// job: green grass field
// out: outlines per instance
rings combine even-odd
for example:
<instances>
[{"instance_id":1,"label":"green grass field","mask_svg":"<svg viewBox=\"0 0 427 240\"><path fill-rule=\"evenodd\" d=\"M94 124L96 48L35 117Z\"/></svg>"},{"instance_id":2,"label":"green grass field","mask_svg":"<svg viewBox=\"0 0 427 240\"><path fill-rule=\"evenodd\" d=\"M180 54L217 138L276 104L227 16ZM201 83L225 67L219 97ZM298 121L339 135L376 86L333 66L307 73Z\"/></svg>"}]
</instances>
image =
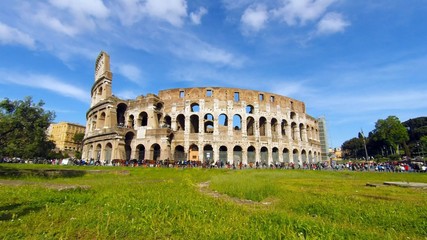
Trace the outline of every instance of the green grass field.
<instances>
[{"instance_id":1,"label":"green grass field","mask_svg":"<svg viewBox=\"0 0 427 240\"><path fill-rule=\"evenodd\" d=\"M385 187L367 187L366 183L382 183L386 181L402 181L427 183L427 173L387 173L280 170L227 170L147 168L89 167L69 167L37 165L2 164L0 170L0 239L427 239L427 190L389 186Z\"/></svg>"}]
</instances>

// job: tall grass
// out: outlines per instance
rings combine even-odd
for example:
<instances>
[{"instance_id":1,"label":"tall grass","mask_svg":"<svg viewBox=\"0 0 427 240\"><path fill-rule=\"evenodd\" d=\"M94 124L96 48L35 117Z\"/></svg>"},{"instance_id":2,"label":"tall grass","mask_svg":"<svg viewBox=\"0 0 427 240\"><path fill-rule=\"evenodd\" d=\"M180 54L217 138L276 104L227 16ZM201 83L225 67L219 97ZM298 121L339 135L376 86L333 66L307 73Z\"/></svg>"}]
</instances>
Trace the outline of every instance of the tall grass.
<instances>
[{"instance_id":1,"label":"tall grass","mask_svg":"<svg viewBox=\"0 0 427 240\"><path fill-rule=\"evenodd\" d=\"M91 167L66 167L66 169L82 170L84 174L76 176L52 176L34 175L2 176L0 180L7 183L0 186L0 239L194 239L385 239L425 239L427 226L427 190L393 187L372 188L364 185L368 182L399 181L427 182L427 174L403 174L369 173L268 170L246 170L240 171L193 169L123 168L100 167L96 173ZM0 171L37 169L46 171L46 166L26 165L0 165ZM209 181L211 190L220 193L219 197L214 197L200 190L197 184ZM228 200L224 195L256 202L268 202L271 204L249 204ZM49 187L56 185L90 186L90 188L74 188L60 191ZM65 169L58 166L53 169Z\"/></svg>"}]
</instances>

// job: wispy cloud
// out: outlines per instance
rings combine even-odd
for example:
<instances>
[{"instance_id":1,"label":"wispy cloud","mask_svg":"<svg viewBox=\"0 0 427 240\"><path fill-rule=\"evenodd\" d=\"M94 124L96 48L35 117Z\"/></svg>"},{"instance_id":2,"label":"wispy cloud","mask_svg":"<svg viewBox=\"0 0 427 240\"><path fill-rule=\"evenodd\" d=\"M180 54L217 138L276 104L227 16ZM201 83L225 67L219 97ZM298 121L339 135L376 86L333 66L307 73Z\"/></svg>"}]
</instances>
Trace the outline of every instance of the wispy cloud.
<instances>
[{"instance_id":1,"label":"wispy cloud","mask_svg":"<svg viewBox=\"0 0 427 240\"><path fill-rule=\"evenodd\" d=\"M32 37L25 33L15 28L9 26L0 22L0 44L1 44L22 45L26 47L31 49L35 48L35 41Z\"/></svg>"},{"instance_id":2,"label":"wispy cloud","mask_svg":"<svg viewBox=\"0 0 427 240\"><path fill-rule=\"evenodd\" d=\"M268 14L267 8L263 5L257 5L255 6L251 6L246 9L241 18L241 22L243 26L243 29L244 33L253 32L257 32L265 27L269 17Z\"/></svg>"},{"instance_id":3,"label":"wispy cloud","mask_svg":"<svg viewBox=\"0 0 427 240\"><path fill-rule=\"evenodd\" d=\"M3 76L0 79L0 84L12 84L19 85L32 88L45 89L60 95L73 98L86 103L90 103L90 97L86 90L81 89L75 86L65 82L59 80L59 79L49 75L37 74L21 73L11 72L1 69L0 70L0 74Z\"/></svg>"},{"instance_id":4,"label":"wispy cloud","mask_svg":"<svg viewBox=\"0 0 427 240\"><path fill-rule=\"evenodd\" d=\"M204 15L208 13L207 9L203 7L201 7L195 12L191 12L190 14L190 18L193 24L198 25L202 24L201 23L201 19Z\"/></svg>"},{"instance_id":5,"label":"wispy cloud","mask_svg":"<svg viewBox=\"0 0 427 240\"><path fill-rule=\"evenodd\" d=\"M142 73L140 69L136 66L131 64L118 64L117 69L119 74L123 75L124 76L131 81L136 83L139 84L142 77Z\"/></svg>"},{"instance_id":6,"label":"wispy cloud","mask_svg":"<svg viewBox=\"0 0 427 240\"><path fill-rule=\"evenodd\" d=\"M332 12L333 13L328 13L318 22L317 27L317 34L324 35L326 35L344 31L350 24L348 21L344 20L342 15L341 14Z\"/></svg>"}]
</instances>

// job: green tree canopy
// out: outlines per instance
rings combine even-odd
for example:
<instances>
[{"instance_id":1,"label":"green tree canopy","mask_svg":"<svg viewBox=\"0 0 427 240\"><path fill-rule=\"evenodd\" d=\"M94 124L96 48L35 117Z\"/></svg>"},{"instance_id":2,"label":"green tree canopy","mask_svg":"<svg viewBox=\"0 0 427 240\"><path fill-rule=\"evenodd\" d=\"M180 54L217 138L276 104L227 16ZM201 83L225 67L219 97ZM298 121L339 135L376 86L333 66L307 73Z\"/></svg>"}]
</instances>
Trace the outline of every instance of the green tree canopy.
<instances>
[{"instance_id":1,"label":"green tree canopy","mask_svg":"<svg viewBox=\"0 0 427 240\"><path fill-rule=\"evenodd\" d=\"M54 148L55 146L53 142L47 140L46 131L48 127L55 117L54 112L43 110L44 102L42 101L34 104L31 97L27 97L23 100L18 100L12 101L7 98L0 102L0 156L5 156L27 158L42 157L46 157L50 150Z\"/></svg>"},{"instance_id":2,"label":"green tree canopy","mask_svg":"<svg viewBox=\"0 0 427 240\"><path fill-rule=\"evenodd\" d=\"M376 122L374 131L373 132L373 136L374 140L379 141L384 141L387 145L392 147L398 154L399 152L399 145L402 144L404 145L409 139L408 131L405 127L396 116L388 116L386 120L381 119Z\"/></svg>"}]
</instances>

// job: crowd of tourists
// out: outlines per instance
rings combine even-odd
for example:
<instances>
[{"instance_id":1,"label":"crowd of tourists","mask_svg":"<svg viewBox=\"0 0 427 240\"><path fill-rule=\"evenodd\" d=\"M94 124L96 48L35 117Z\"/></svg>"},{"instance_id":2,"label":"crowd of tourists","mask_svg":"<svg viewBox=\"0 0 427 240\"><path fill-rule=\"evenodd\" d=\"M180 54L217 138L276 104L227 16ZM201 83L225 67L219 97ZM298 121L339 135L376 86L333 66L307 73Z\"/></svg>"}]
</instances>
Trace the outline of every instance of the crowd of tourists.
<instances>
[{"instance_id":1,"label":"crowd of tourists","mask_svg":"<svg viewBox=\"0 0 427 240\"><path fill-rule=\"evenodd\" d=\"M165 160L139 160L135 159L131 160L122 160L116 159L105 165L114 166L139 167L164 167L187 168L212 168L245 169L291 169L314 170L354 171L399 172L427 172L427 163L420 161L397 161L381 162L379 163L372 161L352 162L338 163L334 161L332 162L324 161L326 162L309 163L277 162L268 164L265 162L261 162L257 161L253 162L245 163L238 161L235 163L221 161L211 162L191 161L183 160L179 161ZM87 161L79 159L60 159L28 161L15 158L0 158L0 163L33 163L57 165L80 165L100 166L105 164L98 160L91 159Z\"/></svg>"}]
</instances>

